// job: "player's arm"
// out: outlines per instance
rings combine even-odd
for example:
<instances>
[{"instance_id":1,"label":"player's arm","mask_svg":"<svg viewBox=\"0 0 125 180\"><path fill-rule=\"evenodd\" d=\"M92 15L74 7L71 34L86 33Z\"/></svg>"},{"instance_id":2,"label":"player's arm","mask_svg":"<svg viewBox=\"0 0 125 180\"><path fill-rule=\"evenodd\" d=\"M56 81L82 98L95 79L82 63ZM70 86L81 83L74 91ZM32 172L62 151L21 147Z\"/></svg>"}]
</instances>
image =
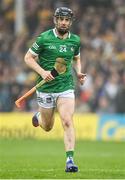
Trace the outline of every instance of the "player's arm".
<instances>
[{"instance_id":1,"label":"player's arm","mask_svg":"<svg viewBox=\"0 0 125 180\"><path fill-rule=\"evenodd\" d=\"M46 81L49 81L54 79L55 78L51 75L50 71L45 71L37 62L37 55L32 54L30 51L28 51L25 56L24 59L25 63L36 72Z\"/></svg>"},{"instance_id":2,"label":"player's arm","mask_svg":"<svg viewBox=\"0 0 125 180\"><path fill-rule=\"evenodd\" d=\"M74 62L75 60L74 65L74 67L76 71L77 75L77 77L81 85L83 84L86 78L86 74L83 74L81 71L81 64L80 55L76 55L78 56L74 56Z\"/></svg>"}]
</instances>

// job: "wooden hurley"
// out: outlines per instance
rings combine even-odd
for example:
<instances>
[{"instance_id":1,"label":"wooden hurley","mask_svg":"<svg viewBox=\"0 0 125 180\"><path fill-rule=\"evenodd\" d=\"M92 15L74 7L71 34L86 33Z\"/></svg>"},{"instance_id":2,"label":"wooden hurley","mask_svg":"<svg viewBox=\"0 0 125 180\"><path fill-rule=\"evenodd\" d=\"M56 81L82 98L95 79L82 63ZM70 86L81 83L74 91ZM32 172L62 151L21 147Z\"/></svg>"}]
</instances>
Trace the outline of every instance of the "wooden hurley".
<instances>
[{"instance_id":1,"label":"wooden hurley","mask_svg":"<svg viewBox=\"0 0 125 180\"><path fill-rule=\"evenodd\" d=\"M66 63L64 59L62 58L57 58L53 69L51 72L51 73L53 76L54 77L55 77L66 72ZM26 99L30 96L35 92L37 88L41 87L42 85L46 83L46 82L47 81L43 80L41 81L35 86L31 89L18 99L15 101L16 106L19 108L21 108L23 104L23 103L25 100Z\"/></svg>"}]
</instances>

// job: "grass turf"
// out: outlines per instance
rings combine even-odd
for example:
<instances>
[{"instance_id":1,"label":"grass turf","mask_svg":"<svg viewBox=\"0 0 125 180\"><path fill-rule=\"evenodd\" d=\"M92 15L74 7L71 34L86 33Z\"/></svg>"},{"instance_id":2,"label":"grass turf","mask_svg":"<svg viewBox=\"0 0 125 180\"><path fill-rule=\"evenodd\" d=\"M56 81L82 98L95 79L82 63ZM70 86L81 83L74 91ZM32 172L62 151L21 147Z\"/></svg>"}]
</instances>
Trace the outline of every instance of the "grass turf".
<instances>
[{"instance_id":1,"label":"grass turf","mask_svg":"<svg viewBox=\"0 0 125 180\"><path fill-rule=\"evenodd\" d=\"M65 165L65 156L63 142L64 141L54 140L49 141L47 140L19 139L0 139L0 179L32 179L125 179L125 142L118 142L120 143L112 142L91 142L77 141L76 145L75 158L75 162L79 167L79 173L64 173Z\"/></svg>"}]
</instances>

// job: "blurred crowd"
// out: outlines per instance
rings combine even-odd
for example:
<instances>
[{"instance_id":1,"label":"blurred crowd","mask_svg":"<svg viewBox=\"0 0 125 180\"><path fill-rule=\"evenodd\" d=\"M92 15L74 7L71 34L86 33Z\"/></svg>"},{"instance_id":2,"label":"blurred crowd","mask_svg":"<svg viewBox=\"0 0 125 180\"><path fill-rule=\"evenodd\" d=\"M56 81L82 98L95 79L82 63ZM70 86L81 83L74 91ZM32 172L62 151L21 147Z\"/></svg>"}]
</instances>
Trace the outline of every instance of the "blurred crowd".
<instances>
[{"instance_id":1,"label":"blurred crowd","mask_svg":"<svg viewBox=\"0 0 125 180\"><path fill-rule=\"evenodd\" d=\"M3 112L18 111L14 104L14 101L32 87L36 78L36 74L26 66L23 59L26 52L39 33L54 27L52 18L54 11L57 7L64 6L70 7L74 11L76 18L72 27L72 31L81 37L81 52L82 72L87 73L87 79L83 86L80 86L76 81L76 111L79 112L113 113L125 113L125 1L123 0L74 0L44 0L46 1L38 0L25 0L24 12L25 18L25 22L23 30L19 33L15 33L15 19L16 15L15 10L15 0L0 0L0 111ZM36 98L35 100L35 94L24 103L23 111L35 111L37 108Z\"/></svg>"}]
</instances>

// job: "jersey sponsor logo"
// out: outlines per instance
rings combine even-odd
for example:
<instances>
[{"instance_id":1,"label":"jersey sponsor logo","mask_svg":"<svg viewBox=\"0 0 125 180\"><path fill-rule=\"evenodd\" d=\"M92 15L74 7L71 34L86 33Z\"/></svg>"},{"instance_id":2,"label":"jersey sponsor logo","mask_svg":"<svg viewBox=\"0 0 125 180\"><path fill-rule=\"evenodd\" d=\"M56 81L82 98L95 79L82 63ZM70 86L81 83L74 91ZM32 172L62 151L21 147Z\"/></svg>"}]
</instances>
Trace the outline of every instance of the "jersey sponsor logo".
<instances>
[{"instance_id":1,"label":"jersey sponsor logo","mask_svg":"<svg viewBox=\"0 0 125 180\"><path fill-rule=\"evenodd\" d=\"M51 45L50 44L49 49L56 49L56 46L55 45Z\"/></svg>"},{"instance_id":2,"label":"jersey sponsor logo","mask_svg":"<svg viewBox=\"0 0 125 180\"><path fill-rule=\"evenodd\" d=\"M66 45L60 45L59 48L59 52L67 52L67 48Z\"/></svg>"},{"instance_id":3,"label":"jersey sponsor logo","mask_svg":"<svg viewBox=\"0 0 125 180\"><path fill-rule=\"evenodd\" d=\"M37 50L38 50L39 46L36 42L34 42L32 47Z\"/></svg>"}]
</instances>

